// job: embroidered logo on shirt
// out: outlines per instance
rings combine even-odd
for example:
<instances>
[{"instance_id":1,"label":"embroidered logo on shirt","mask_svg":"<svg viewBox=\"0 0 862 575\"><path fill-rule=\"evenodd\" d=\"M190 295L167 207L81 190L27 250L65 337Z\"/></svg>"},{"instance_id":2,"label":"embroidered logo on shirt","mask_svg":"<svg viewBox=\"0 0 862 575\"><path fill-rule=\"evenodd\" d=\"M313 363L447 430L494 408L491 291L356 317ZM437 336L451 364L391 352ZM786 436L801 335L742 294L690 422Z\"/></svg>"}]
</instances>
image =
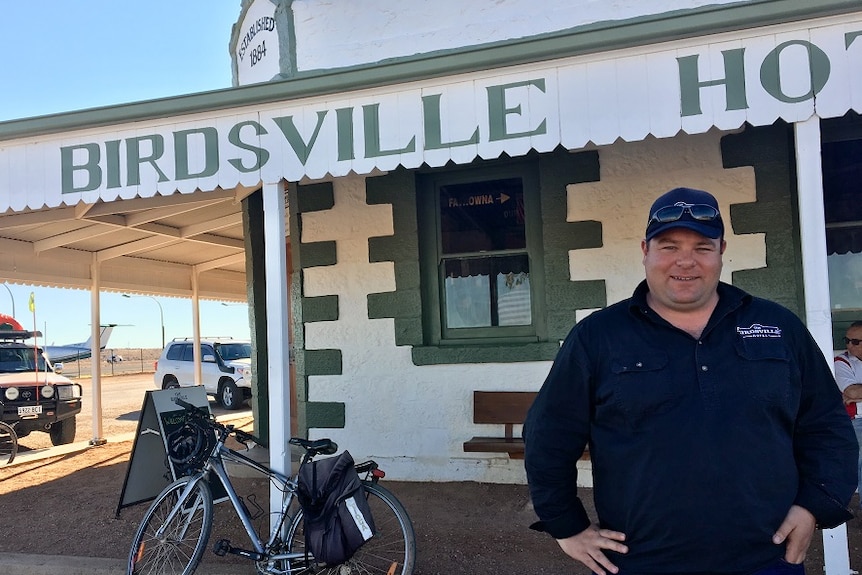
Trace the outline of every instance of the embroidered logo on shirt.
<instances>
[{"instance_id":1,"label":"embroidered logo on shirt","mask_svg":"<svg viewBox=\"0 0 862 575\"><path fill-rule=\"evenodd\" d=\"M737 327L737 331L741 336L743 338L781 338L781 328L773 326L765 326L761 324L753 324L749 327Z\"/></svg>"}]
</instances>

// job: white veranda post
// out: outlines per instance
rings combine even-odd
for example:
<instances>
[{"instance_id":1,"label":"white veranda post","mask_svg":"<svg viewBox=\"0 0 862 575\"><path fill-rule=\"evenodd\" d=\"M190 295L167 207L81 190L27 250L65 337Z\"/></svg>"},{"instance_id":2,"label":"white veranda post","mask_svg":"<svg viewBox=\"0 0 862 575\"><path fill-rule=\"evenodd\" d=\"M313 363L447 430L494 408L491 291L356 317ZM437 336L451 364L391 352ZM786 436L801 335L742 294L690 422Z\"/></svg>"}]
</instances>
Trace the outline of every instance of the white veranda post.
<instances>
[{"instance_id":1,"label":"white veranda post","mask_svg":"<svg viewBox=\"0 0 862 575\"><path fill-rule=\"evenodd\" d=\"M816 115L803 122L795 123L795 131L798 196L806 319L807 326L831 365L833 356L832 330L826 246L821 150L820 118ZM846 525L823 531L824 554L826 575L850 575L849 551Z\"/></svg>"},{"instance_id":2,"label":"white veranda post","mask_svg":"<svg viewBox=\"0 0 862 575\"><path fill-rule=\"evenodd\" d=\"M107 441L103 436L101 370L100 326L100 288L101 282L100 265L97 254L93 253L91 268L91 358L91 384L92 406L92 437L90 441L90 445L102 445Z\"/></svg>"},{"instance_id":3,"label":"white veranda post","mask_svg":"<svg viewBox=\"0 0 862 575\"><path fill-rule=\"evenodd\" d=\"M289 476L291 470L290 449L288 443L291 428L290 413L289 356L286 350L290 349L289 340L287 282L285 202L283 186L280 182L263 185L264 239L264 257L266 281L265 292L267 336L269 414L269 440L270 468ZM276 520L283 494L273 484L270 495L271 519Z\"/></svg>"}]
</instances>

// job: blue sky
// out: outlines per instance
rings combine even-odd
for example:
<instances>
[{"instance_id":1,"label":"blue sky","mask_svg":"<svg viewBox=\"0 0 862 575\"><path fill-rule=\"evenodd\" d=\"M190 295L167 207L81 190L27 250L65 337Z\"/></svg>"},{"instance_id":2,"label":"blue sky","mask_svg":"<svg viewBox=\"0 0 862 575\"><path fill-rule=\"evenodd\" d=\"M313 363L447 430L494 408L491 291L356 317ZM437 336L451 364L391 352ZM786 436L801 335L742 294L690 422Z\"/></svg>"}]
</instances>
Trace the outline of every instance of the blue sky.
<instances>
[{"instance_id":1,"label":"blue sky","mask_svg":"<svg viewBox=\"0 0 862 575\"><path fill-rule=\"evenodd\" d=\"M155 99L231 87L231 70L228 46L232 26L240 14L241 0L147 0L139 3L114 0L48 0L28 1L0 0L0 55L0 121ZM125 298L115 293L102 293L101 298L101 323L118 323L108 347L161 347L161 314L164 318L166 339L192 336L192 309L190 299L151 297ZM36 298L35 326L44 333L47 344L63 344L86 340L90 331L90 291L7 284L9 289L0 289L0 313L15 314L25 327L34 326L34 319L27 306L31 292ZM248 337L248 309L243 305L201 302L201 335Z\"/></svg>"}]
</instances>

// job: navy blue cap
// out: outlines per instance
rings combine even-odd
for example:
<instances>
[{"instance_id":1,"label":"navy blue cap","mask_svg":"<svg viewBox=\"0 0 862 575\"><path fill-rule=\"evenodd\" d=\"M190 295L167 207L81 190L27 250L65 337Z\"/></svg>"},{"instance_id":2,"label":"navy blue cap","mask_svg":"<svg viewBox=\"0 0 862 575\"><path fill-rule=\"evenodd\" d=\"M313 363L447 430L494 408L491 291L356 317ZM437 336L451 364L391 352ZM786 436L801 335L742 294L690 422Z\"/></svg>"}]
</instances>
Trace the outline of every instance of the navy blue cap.
<instances>
[{"instance_id":1,"label":"navy blue cap","mask_svg":"<svg viewBox=\"0 0 862 575\"><path fill-rule=\"evenodd\" d=\"M705 191L689 188L681 187L673 189L656 199L650 210L645 239L648 241L659 234L674 228L684 228L692 230L706 237L714 239L724 237L724 225L719 210L718 203L714 196ZM712 219L695 219L692 215L690 210L684 210L678 219L663 223L652 220L656 213L663 208L677 206L697 206L706 205L714 208L717 215Z\"/></svg>"}]
</instances>

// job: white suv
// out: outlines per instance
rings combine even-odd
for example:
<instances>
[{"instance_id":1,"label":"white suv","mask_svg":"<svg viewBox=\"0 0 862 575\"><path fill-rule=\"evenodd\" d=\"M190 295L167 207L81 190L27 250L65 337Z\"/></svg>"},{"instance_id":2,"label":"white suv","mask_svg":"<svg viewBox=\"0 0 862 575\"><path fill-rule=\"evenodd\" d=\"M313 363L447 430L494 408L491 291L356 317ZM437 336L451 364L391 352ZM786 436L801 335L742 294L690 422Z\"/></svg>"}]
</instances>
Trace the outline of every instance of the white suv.
<instances>
[{"instance_id":1,"label":"white suv","mask_svg":"<svg viewBox=\"0 0 862 575\"><path fill-rule=\"evenodd\" d=\"M252 374L251 369L251 345L249 341L235 340L231 338L201 339L201 362L202 383L207 393L216 397L220 404L227 409L238 409L251 395ZM192 338L177 338L167 344L156 364L154 379L155 386L162 389L194 386L194 355Z\"/></svg>"}]
</instances>

